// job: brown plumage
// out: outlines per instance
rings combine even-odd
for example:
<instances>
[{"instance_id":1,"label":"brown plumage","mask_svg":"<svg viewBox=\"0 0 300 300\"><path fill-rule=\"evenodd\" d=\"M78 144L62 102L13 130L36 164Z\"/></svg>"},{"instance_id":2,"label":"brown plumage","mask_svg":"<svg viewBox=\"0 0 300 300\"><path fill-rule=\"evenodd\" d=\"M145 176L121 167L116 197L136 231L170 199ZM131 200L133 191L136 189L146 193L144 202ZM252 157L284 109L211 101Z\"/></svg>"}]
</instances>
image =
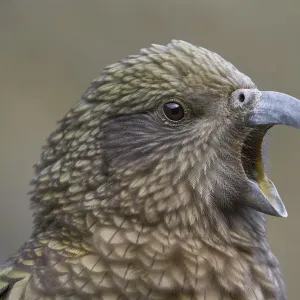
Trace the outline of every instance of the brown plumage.
<instances>
[{"instance_id":1,"label":"brown plumage","mask_svg":"<svg viewBox=\"0 0 300 300\"><path fill-rule=\"evenodd\" d=\"M60 122L56 130L49 138L35 169L31 204L34 211L34 230L31 238L0 270L0 287L3 299L15 300L58 299L148 300L153 299L259 300L266 299L285 300L286 296L278 262L271 252L266 240L264 218L258 210L268 213L271 208L253 207L248 185L255 182L257 189L271 204L274 190L265 173L261 159L261 141L270 125L254 127L246 125L248 116L262 96L252 81L217 54L181 41L173 41L166 46L155 45L104 69L99 78L94 80L82 98ZM277 214L285 215L273 203Z\"/></svg>"}]
</instances>

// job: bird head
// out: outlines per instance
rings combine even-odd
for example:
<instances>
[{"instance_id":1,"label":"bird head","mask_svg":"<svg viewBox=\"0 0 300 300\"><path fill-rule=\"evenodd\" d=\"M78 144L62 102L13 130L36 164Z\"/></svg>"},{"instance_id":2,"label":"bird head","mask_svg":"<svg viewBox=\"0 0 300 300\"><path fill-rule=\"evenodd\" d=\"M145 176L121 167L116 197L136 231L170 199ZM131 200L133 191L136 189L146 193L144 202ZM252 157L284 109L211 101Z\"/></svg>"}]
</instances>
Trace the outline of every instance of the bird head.
<instances>
[{"instance_id":1,"label":"bird head","mask_svg":"<svg viewBox=\"0 0 300 300\"><path fill-rule=\"evenodd\" d=\"M286 211L273 183L269 179L264 168L263 141L268 128L279 123L300 127L300 101L285 94L259 91L251 79L239 71L231 64L215 53L182 41L175 40L166 46L154 45L105 68L99 77L93 81L81 99L62 120L58 128L49 138L36 169L35 188L32 199L36 212L36 219L48 225L55 219L75 219L88 210L129 216L151 224L163 219L168 225L185 224L191 225L209 215L217 220L219 212L237 213L249 208L269 215L286 216Z\"/></svg>"}]
</instances>

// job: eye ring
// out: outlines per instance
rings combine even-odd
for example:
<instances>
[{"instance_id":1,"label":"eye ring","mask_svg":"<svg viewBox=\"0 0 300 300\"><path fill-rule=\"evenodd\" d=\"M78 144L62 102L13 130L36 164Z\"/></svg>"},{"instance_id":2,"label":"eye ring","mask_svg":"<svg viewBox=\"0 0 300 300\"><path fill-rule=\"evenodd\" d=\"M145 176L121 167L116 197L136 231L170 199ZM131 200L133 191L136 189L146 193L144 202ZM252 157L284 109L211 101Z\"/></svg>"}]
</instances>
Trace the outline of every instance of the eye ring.
<instances>
[{"instance_id":1,"label":"eye ring","mask_svg":"<svg viewBox=\"0 0 300 300\"><path fill-rule=\"evenodd\" d=\"M185 115L185 112L183 106L179 103L175 101L168 101L170 102L166 102L163 106L163 112L166 118L167 118L172 121L179 121L183 119Z\"/></svg>"}]
</instances>

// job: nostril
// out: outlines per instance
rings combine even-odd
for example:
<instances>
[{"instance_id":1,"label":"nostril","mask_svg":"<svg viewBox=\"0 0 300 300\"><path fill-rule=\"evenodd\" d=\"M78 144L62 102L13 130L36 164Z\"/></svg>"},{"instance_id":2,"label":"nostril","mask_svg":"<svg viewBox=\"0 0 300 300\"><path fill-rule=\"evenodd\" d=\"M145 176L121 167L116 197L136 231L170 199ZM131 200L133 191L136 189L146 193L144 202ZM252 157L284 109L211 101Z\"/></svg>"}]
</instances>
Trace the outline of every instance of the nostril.
<instances>
[{"instance_id":1,"label":"nostril","mask_svg":"<svg viewBox=\"0 0 300 300\"><path fill-rule=\"evenodd\" d=\"M240 93L242 94L239 94L239 100L240 102L244 102L245 101L245 97L244 93Z\"/></svg>"},{"instance_id":2,"label":"nostril","mask_svg":"<svg viewBox=\"0 0 300 300\"><path fill-rule=\"evenodd\" d=\"M242 108L247 106L255 100L257 92L256 90L252 89L238 89L232 93L230 97L230 101L232 102L233 107L238 108Z\"/></svg>"}]
</instances>

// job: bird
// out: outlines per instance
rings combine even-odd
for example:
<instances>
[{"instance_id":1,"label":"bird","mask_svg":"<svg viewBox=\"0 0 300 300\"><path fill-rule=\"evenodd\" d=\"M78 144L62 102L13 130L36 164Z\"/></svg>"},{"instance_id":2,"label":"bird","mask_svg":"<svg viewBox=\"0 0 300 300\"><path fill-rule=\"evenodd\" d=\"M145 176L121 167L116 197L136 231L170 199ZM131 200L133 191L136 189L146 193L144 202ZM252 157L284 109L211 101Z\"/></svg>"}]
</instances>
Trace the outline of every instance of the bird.
<instances>
[{"instance_id":1,"label":"bird","mask_svg":"<svg viewBox=\"0 0 300 300\"><path fill-rule=\"evenodd\" d=\"M33 228L31 236L18 251L0 266L0 300L61 300L65 299L142 300L167 299L190 300L286 300L287 296L279 262L271 250L266 238L265 215L287 217L287 212L274 184L269 178L266 170L265 137L271 127L277 123L300 128L300 101L293 97L279 92L259 90L254 82L225 59L214 52L181 40L173 40L165 45L153 44L104 68L97 78L92 81L79 100L59 122L43 146L40 158L34 167L35 174L31 182L30 202L33 213Z\"/></svg>"}]
</instances>

